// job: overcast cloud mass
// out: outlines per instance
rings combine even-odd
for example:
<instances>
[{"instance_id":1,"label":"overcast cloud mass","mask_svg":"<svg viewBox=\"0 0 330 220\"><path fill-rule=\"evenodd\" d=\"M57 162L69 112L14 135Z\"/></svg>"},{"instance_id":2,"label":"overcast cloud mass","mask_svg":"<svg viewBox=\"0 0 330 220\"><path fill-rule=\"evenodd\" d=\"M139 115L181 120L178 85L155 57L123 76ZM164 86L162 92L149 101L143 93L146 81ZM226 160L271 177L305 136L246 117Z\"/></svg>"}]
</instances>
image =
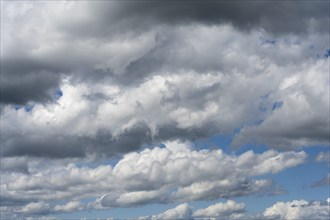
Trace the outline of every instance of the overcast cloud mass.
<instances>
[{"instance_id":1,"label":"overcast cloud mass","mask_svg":"<svg viewBox=\"0 0 330 220\"><path fill-rule=\"evenodd\" d=\"M2 219L33 218L81 218L89 211L96 218L101 216L121 218L132 210L130 217L146 219L198 219L211 217L223 219L309 219L316 216L320 219L329 219L330 82L329 70L330 44L330 1L153 1L1 1L1 96L0 100L1 166L0 210ZM114 216L112 210L127 210ZM157 205L157 210L146 209L151 205ZM293 189L301 190L298 199ZM140 207L144 212L133 212ZM255 205L249 204L252 197Z\"/></svg>"}]
</instances>

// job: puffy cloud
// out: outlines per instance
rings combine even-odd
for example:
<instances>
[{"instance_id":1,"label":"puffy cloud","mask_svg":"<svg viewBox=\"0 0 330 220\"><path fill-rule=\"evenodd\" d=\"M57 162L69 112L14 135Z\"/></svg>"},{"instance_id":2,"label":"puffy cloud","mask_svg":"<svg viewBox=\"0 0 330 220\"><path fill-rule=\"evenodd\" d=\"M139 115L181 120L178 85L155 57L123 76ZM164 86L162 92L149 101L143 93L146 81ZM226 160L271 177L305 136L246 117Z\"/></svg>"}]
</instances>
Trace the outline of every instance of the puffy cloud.
<instances>
[{"instance_id":1,"label":"puffy cloud","mask_svg":"<svg viewBox=\"0 0 330 220\"><path fill-rule=\"evenodd\" d=\"M160 203L183 202L199 200L212 200L220 198L228 198L254 194L271 194L278 193L279 188L269 179L254 179L261 175L273 173L299 165L305 161L307 155L303 152L278 152L271 150L261 154L256 154L250 151L238 156L226 154L220 150L203 150L197 151L192 149L191 143L177 143L181 147L175 148L176 142L164 143L170 147L146 149L138 153L127 154L114 165L102 165L89 167L90 162L85 161L86 165L79 166L69 161L40 159L34 161L28 160L28 172L10 172L2 171L1 186L2 205L17 210L17 207L25 207L23 211L29 213L30 208L39 207L36 212L41 212L41 207L46 208L53 212L68 212L83 209L101 209L107 207L128 207L153 203ZM81 200L86 198L95 199L95 202L86 203ZM55 205L48 207L40 201ZM68 201L67 205L59 201Z\"/></svg>"},{"instance_id":2,"label":"puffy cloud","mask_svg":"<svg viewBox=\"0 0 330 220\"><path fill-rule=\"evenodd\" d=\"M220 151L195 151L192 142L209 136L232 134L234 148L249 144L265 145L285 150L314 145L329 145L329 47L328 10L329 2L226 2L121 2L117 1L101 2L15 2L5 1L2 5L0 126L1 134L1 205L6 213L22 213L28 215L42 215L47 212L69 212L73 210L161 203L207 200L254 194L275 194L284 192L269 179L255 178L261 175L278 172L303 163L306 157L306 153L269 151L259 154L249 151L241 155L228 155ZM95 162L123 156L115 166ZM141 149L146 146L157 146L166 143L166 148ZM88 204L82 204L82 198L96 199ZM317 161L324 161L325 156L320 154ZM326 179L314 184L323 185ZM182 205L178 212L186 209ZM126 153L141 150L137 153Z\"/></svg>"},{"instance_id":3,"label":"puffy cloud","mask_svg":"<svg viewBox=\"0 0 330 220\"><path fill-rule=\"evenodd\" d=\"M152 220L161 219L167 220L165 219L192 219L192 208L186 203L182 203L184 204L181 204L172 209L167 210L164 212L157 215L145 217L141 217L138 219L148 219Z\"/></svg>"},{"instance_id":4,"label":"puffy cloud","mask_svg":"<svg viewBox=\"0 0 330 220\"><path fill-rule=\"evenodd\" d=\"M277 219L329 219L330 214L329 209L329 198L326 202L314 201L310 202L303 200L296 200L289 202L278 202L272 206L266 209L263 214L267 217L273 217Z\"/></svg>"},{"instance_id":5,"label":"puffy cloud","mask_svg":"<svg viewBox=\"0 0 330 220\"><path fill-rule=\"evenodd\" d=\"M21 213L28 215L44 215L49 213L50 212L50 208L49 204L46 203L42 201L40 202L33 202L28 204L19 210L18 212Z\"/></svg>"},{"instance_id":6,"label":"puffy cloud","mask_svg":"<svg viewBox=\"0 0 330 220\"><path fill-rule=\"evenodd\" d=\"M275 147L309 146L315 144L328 144L329 122L328 117L329 95L328 75L329 69L327 59L324 54L328 47L328 32L309 32L302 35L294 34L274 35L268 34L270 23L278 23L271 15L262 14L260 18L246 26L246 19L234 20L250 10L251 4L221 3L193 4L173 3L179 8L143 2L130 4L115 2L62 2L58 4L30 2L24 3L4 2L2 23L6 30L2 38L3 45L2 52L1 125L5 156L25 155L55 157L83 157L93 153L107 156L139 149L141 145L176 139L192 140L216 134L227 134L238 128L241 132L234 139L234 147L250 143L266 144ZM299 20L316 27L316 23L325 23L323 2L306 7L310 3L299 4L289 16L302 16ZM206 7L209 15L212 10L219 12L226 8L239 13L238 17L223 13L214 13L210 21L185 7L195 8ZM35 105L31 112L24 112L24 108L17 110L8 104ZM291 3L266 3L282 5L281 15L284 9L292 10ZM64 95L55 101L54 92L60 88ZM253 3L266 10L273 8L261 3ZM169 12L174 23L166 19ZM141 32L129 27L132 23ZM128 17L119 12L131 12ZM156 18L148 25L150 16ZM250 32L240 31L245 26ZM13 124L21 129L16 130ZM302 25L292 25L296 28ZM15 34L20 30L20 35Z\"/></svg>"},{"instance_id":7,"label":"puffy cloud","mask_svg":"<svg viewBox=\"0 0 330 220\"><path fill-rule=\"evenodd\" d=\"M168 210L163 213L159 215L158 214L156 219L189 219L191 216L191 209L189 205L185 203L185 204L178 205L178 206L173 209Z\"/></svg>"},{"instance_id":8,"label":"puffy cloud","mask_svg":"<svg viewBox=\"0 0 330 220\"><path fill-rule=\"evenodd\" d=\"M54 207L54 211L57 212L71 212L79 210L83 208L81 203L78 201L71 201L66 204L62 205L57 205Z\"/></svg>"},{"instance_id":9,"label":"puffy cloud","mask_svg":"<svg viewBox=\"0 0 330 220\"><path fill-rule=\"evenodd\" d=\"M193 214L194 217L213 217L217 219L230 219L238 215L236 214L244 213L245 211L245 204L243 203L236 203L235 201L229 200L225 203L220 203L214 204L204 209L200 209L196 210Z\"/></svg>"},{"instance_id":10,"label":"puffy cloud","mask_svg":"<svg viewBox=\"0 0 330 220\"><path fill-rule=\"evenodd\" d=\"M246 219L256 220L261 219L328 219L330 215L329 208L329 203L330 199L328 198L326 202L318 201L314 201L296 200L289 202L278 202L270 207L265 209L264 214L256 213L250 213L245 210L246 204L242 203L238 203L234 201L230 200L210 205L209 207L199 209L194 211L187 203L181 204L174 208L166 211L157 215L150 216L146 217L140 217L140 219ZM167 213L174 214L175 218L161 218ZM181 218L184 214L185 218Z\"/></svg>"},{"instance_id":11,"label":"puffy cloud","mask_svg":"<svg viewBox=\"0 0 330 220\"><path fill-rule=\"evenodd\" d=\"M153 76L137 87L122 89L116 85L100 83L96 84L81 83L75 84L68 80L64 82L61 88L63 95L55 103L47 105L36 104L32 110L28 112L23 109L16 110L11 106L5 106L2 111L1 123L3 156L25 155L55 157L83 157L91 154L110 155L132 151L137 149L144 144L156 143L177 138L185 140L191 140L208 137L214 134L227 134L236 128L243 126L240 132L235 136L233 146L240 146L249 143L267 144L272 147L291 148L298 146L309 146L313 144L328 144L329 123L328 116L329 97L326 92L329 86L324 83L326 79L326 60L321 60L316 63L322 69L318 71L306 71L307 75L288 80L276 76L281 74L279 70L270 70L275 74L266 74L250 77L239 74L226 75L209 73L200 75L196 72L192 72ZM278 81L278 86L284 84L285 90L265 95L272 89L265 85L266 80ZM302 86L296 83L290 86L290 82L296 82L303 79L308 90L301 90ZM242 92L237 92L237 87L233 82L247 86L238 88ZM251 87L256 88L250 93ZM301 114L296 114L297 108Z\"/></svg>"},{"instance_id":12,"label":"puffy cloud","mask_svg":"<svg viewBox=\"0 0 330 220\"><path fill-rule=\"evenodd\" d=\"M241 145L250 142L260 144L265 144L269 146L288 148L286 147L304 146L322 144L329 145L329 118L328 116L330 103L329 102L329 94L320 92L329 89L328 78L329 67L325 66L323 62L328 62L325 60L320 60L313 65L305 68L302 73L286 78L280 83L278 92L282 104L277 108L274 104L272 113L258 124L244 127L234 140L234 145ZM322 105L321 109L316 108L315 98L317 95L320 99L317 105ZM317 118L313 116L321 112Z\"/></svg>"},{"instance_id":13,"label":"puffy cloud","mask_svg":"<svg viewBox=\"0 0 330 220\"><path fill-rule=\"evenodd\" d=\"M237 203L231 200L229 200L224 203L220 202L209 206L209 207L203 209L199 209L193 212L193 208L186 203L179 204L179 205L172 209L170 209L156 215L150 216L139 217L139 219L148 219L152 220L157 219L201 219L205 218L216 219L236 219L249 216L244 214L245 210L245 203Z\"/></svg>"}]
</instances>

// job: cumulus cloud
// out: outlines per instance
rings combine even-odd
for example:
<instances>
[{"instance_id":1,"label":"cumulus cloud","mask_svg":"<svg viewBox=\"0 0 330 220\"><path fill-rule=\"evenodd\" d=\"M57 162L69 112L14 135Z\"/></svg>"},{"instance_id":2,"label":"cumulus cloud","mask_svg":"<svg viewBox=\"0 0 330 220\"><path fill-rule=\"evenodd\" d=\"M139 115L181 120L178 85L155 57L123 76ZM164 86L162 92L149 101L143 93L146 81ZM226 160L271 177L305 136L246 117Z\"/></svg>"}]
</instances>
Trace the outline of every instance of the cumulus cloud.
<instances>
[{"instance_id":1,"label":"cumulus cloud","mask_svg":"<svg viewBox=\"0 0 330 220\"><path fill-rule=\"evenodd\" d=\"M314 201L309 202L304 200L296 200L289 202L278 202L264 211L264 216L276 219L328 219L330 215L329 208L329 198L326 202Z\"/></svg>"},{"instance_id":2,"label":"cumulus cloud","mask_svg":"<svg viewBox=\"0 0 330 220\"><path fill-rule=\"evenodd\" d=\"M329 123L328 62L325 54L329 47L327 25L328 20L326 2L309 3L281 2L254 2L250 3L222 2L192 3L154 2L63 2L56 4L52 2L4 2L2 24L6 30L2 37L1 126L3 143L5 156L26 155L44 157L84 157L92 152L107 156L137 150L142 145L180 138L190 140L208 137L215 134L228 134L237 129L241 131L234 139L233 147L249 143L265 144L274 147L289 148L322 144L328 145ZM23 110L11 105L28 105L34 106L30 115ZM64 93L59 100L54 100L54 92L59 89ZM287 16L277 17L277 9ZM19 131L8 124L17 124ZM261 10L251 10L256 7Z\"/></svg>"},{"instance_id":3,"label":"cumulus cloud","mask_svg":"<svg viewBox=\"0 0 330 220\"><path fill-rule=\"evenodd\" d=\"M180 147L175 148L176 142L169 142L165 148L146 149L138 153L127 154L114 165L100 165L94 168L86 166L79 167L73 163L65 165L64 160L50 162L44 159L28 162L28 172L6 172L2 170L1 187L2 205L16 207L27 206L32 200L31 207L46 207L43 202L60 201L68 201L68 204L58 204L53 207L47 207L54 212L67 212L84 209L96 209L110 207L128 207L153 203L186 202L200 200L212 200L220 198L229 198L255 194L262 195L275 193L280 189L276 188L276 184L269 179L255 179L261 175L278 172L299 165L305 161L307 155L303 152L286 152L280 153L272 150L259 154L249 151L238 156L226 154L220 150L202 150L198 151L191 149L191 143L183 144L179 142ZM80 200L86 198L95 199L95 202L86 203ZM22 211L28 212L29 206Z\"/></svg>"},{"instance_id":4,"label":"cumulus cloud","mask_svg":"<svg viewBox=\"0 0 330 220\"><path fill-rule=\"evenodd\" d=\"M63 205L57 205L54 207L54 211L57 212L71 212L75 211L80 210L83 208L81 203L78 201L71 201Z\"/></svg>"},{"instance_id":5,"label":"cumulus cloud","mask_svg":"<svg viewBox=\"0 0 330 220\"><path fill-rule=\"evenodd\" d=\"M186 203L179 204L179 205L172 209L170 209L156 215L139 217L139 219L148 219L152 220L161 219L201 219L205 218L210 219L208 218L215 219L236 219L244 217L247 217L247 215L243 214L245 211L245 203L237 203L231 199L227 201L214 204L206 208L199 209L193 212L193 208Z\"/></svg>"},{"instance_id":6,"label":"cumulus cloud","mask_svg":"<svg viewBox=\"0 0 330 220\"><path fill-rule=\"evenodd\" d=\"M235 201L229 200L225 203L220 203L214 204L204 209L200 209L196 210L193 214L194 217L210 217L218 219L231 219L241 213L245 213L245 206L247 206L243 203L236 203Z\"/></svg>"},{"instance_id":7,"label":"cumulus cloud","mask_svg":"<svg viewBox=\"0 0 330 220\"><path fill-rule=\"evenodd\" d=\"M250 213L245 210L246 204L242 203L238 203L234 201L230 200L210 205L209 207L199 209L194 211L187 203L181 204L174 208L166 211L157 215L150 216L144 217L140 217L140 219L184 219L180 216L185 216L184 220L185 219L252 219L250 220L270 219L328 219L330 215L329 208L329 203L330 199L327 199L327 201L315 201L295 200L288 202L278 202L270 207L266 208L263 213ZM174 218L162 218L166 213L171 213Z\"/></svg>"},{"instance_id":8,"label":"cumulus cloud","mask_svg":"<svg viewBox=\"0 0 330 220\"><path fill-rule=\"evenodd\" d=\"M279 77L280 71L275 68L274 73L248 77L240 74L227 75L208 73L202 75L192 72L153 76L137 87L122 89L116 85L100 83L96 84L81 83L75 84L66 80L60 88L64 95L52 104L46 105L37 104L31 111L27 111L23 108L17 110L11 106L3 107L1 121L3 156L21 156L25 155L55 157L84 157L91 154L110 155L127 152L138 149L144 144L156 143L177 138L184 140L192 140L209 137L214 134L227 134L244 124L240 132L234 137L233 146L241 146L247 143L266 144L273 147L280 147L285 149L316 144L328 144L329 124L328 112L329 104L328 93L324 92L329 86L325 84L327 69L326 60L321 60L316 62L320 71L306 71L306 76L283 79ZM267 94L272 89L264 84L264 80L278 81L277 87L283 84L283 91ZM308 90L301 90L301 86L287 84L292 81L303 80ZM234 83L246 85L240 88L241 92L236 91L236 87ZM102 94L92 99L88 96ZM256 89L250 93L251 86ZM301 114L296 114L298 108Z\"/></svg>"},{"instance_id":9,"label":"cumulus cloud","mask_svg":"<svg viewBox=\"0 0 330 220\"><path fill-rule=\"evenodd\" d=\"M151 216L138 217L140 218L138 219L146 219L151 220L162 219L166 220L167 219L192 219L192 208L186 203L182 203L184 204L181 204L172 209L167 210L164 212L157 215Z\"/></svg>"},{"instance_id":10,"label":"cumulus cloud","mask_svg":"<svg viewBox=\"0 0 330 220\"><path fill-rule=\"evenodd\" d=\"M40 202L33 202L28 204L19 210L17 211L20 213L26 214L29 215L37 215L48 214L50 212L50 208L49 204L46 203L42 201Z\"/></svg>"}]
</instances>

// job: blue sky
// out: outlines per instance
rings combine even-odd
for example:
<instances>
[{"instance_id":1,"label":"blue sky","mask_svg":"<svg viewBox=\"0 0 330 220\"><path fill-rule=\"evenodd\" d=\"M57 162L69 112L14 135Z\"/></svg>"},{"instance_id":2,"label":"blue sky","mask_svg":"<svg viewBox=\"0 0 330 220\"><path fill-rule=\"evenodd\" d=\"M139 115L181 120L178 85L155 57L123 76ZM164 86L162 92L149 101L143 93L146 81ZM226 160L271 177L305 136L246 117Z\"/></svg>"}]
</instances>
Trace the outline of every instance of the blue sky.
<instances>
[{"instance_id":1,"label":"blue sky","mask_svg":"<svg viewBox=\"0 0 330 220\"><path fill-rule=\"evenodd\" d=\"M1 156L0 210L2 219L33 218L38 219L125 218L158 219L329 219L329 165L330 101L329 56L329 2L265 1L158 1L1 1L1 98L0 102Z\"/></svg>"}]
</instances>

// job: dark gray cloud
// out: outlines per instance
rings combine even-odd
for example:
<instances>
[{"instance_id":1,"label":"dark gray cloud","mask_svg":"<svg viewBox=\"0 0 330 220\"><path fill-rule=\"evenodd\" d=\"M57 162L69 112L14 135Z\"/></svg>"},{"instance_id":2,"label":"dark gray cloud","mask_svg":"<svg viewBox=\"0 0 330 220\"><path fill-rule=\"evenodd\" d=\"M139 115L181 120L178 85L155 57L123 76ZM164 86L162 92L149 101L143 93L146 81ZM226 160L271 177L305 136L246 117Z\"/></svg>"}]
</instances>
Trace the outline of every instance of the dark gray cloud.
<instances>
[{"instance_id":1,"label":"dark gray cloud","mask_svg":"<svg viewBox=\"0 0 330 220\"><path fill-rule=\"evenodd\" d=\"M0 205L1 207L10 206L22 206L27 204L32 201L31 200L30 198L23 198L16 195L8 196L10 195L1 195L0 198Z\"/></svg>"},{"instance_id":2,"label":"dark gray cloud","mask_svg":"<svg viewBox=\"0 0 330 220\"><path fill-rule=\"evenodd\" d=\"M2 147L2 157L27 156L55 158L76 157L86 157L87 155L108 156L113 156L119 154L126 153L140 148L142 144L151 143L151 136L148 137L149 130L147 126L139 123L126 130L119 136L115 137L107 131L102 130L98 131L94 137L63 135L52 135L50 130L46 138L42 135L30 135L22 136L16 135L11 138L3 138Z\"/></svg>"},{"instance_id":3,"label":"dark gray cloud","mask_svg":"<svg viewBox=\"0 0 330 220\"><path fill-rule=\"evenodd\" d=\"M268 31L276 34L299 33L303 33L307 31L326 31L324 27L328 27L328 9L329 3L325 1L310 2L308 1L299 2L293 1L190 1L138 1L132 2L94 2L86 4L86 14L83 18L94 18L84 23L75 21L64 24L74 35L94 37L94 32L105 36L111 33L111 31L139 31L148 29L158 25L184 25L196 23L203 23L209 25L217 25L223 23L231 24L240 29L247 30L262 28ZM92 17L97 13L98 17Z\"/></svg>"},{"instance_id":4,"label":"dark gray cloud","mask_svg":"<svg viewBox=\"0 0 330 220\"><path fill-rule=\"evenodd\" d=\"M24 105L31 101L45 103L53 101L53 96L55 89L59 87L59 82L60 78L58 74L50 72L37 72L33 73L25 72L16 75L12 73L10 73L14 75L3 75L1 82L1 102L7 104L13 104Z\"/></svg>"}]
</instances>

